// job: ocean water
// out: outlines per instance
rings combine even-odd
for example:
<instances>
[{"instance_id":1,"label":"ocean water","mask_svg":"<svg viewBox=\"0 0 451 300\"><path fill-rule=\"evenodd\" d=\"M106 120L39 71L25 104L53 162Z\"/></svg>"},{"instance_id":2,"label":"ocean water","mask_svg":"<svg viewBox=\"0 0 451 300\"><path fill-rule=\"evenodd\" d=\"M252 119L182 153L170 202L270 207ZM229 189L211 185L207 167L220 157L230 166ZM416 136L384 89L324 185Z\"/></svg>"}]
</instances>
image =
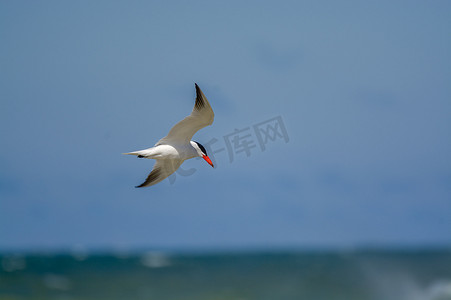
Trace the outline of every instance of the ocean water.
<instances>
[{"instance_id":1,"label":"ocean water","mask_svg":"<svg viewBox=\"0 0 451 300\"><path fill-rule=\"evenodd\" d=\"M332 252L322 251L274 253L172 254L157 252L146 252L135 254L89 254L84 253L49 255L29 255L5 254L0 256L0 299L17 300L27 299L92 300L106 299L205 300L249 300L253 299L270 300L298 299L313 300L367 300L451 300L451 251L378 251Z\"/></svg>"}]
</instances>

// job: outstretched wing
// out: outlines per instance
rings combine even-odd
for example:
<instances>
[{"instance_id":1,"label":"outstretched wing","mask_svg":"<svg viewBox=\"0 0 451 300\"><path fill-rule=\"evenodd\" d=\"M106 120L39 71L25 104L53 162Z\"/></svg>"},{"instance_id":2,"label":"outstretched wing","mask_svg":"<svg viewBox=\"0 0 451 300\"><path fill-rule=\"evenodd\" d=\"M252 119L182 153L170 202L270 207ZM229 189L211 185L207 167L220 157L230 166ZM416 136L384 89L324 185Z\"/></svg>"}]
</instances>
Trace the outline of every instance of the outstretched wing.
<instances>
[{"instance_id":1,"label":"outstretched wing","mask_svg":"<svg viewBox=\"0 0 451 300\"><path fill-rule=\"evenodd\" d=\"M167 136L158 141L155 146L165 144L188 144L194 134L199 130L203 128L212 124L214 119L214 113L207 99L197 84L195 84L196 92L196 99L194 107L190 115L186 117L175 125L170 131Z\"/></svg>"},{"instance_id":2,"label":"outstretched wing","mask_svg":"<svg viewBox=\"0 0 451 300\"><path fill-rule=\"evenodd\" d=\"M135 188L145 187L154 185L160 182L176 171L184 161L175 159L160 159L155 161L156 162L152 170L145 181Z\"/></svg>"}]
</instances>

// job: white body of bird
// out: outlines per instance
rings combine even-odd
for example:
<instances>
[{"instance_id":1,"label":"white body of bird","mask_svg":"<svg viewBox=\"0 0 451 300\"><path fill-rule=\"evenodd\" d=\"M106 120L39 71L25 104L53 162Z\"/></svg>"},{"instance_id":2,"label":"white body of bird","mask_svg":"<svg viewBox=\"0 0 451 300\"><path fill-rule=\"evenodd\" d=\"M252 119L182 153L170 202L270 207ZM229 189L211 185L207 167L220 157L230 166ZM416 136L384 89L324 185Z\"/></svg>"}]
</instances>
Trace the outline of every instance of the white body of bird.
<instances>
[{"instance_id":1,"label":"white body of bird","mask_svg":"<svg viewBox=\"0 0 451 300\"><path fill-rule=\"evenodd\" d=\"M160 145L142 150L135 151L123 154L130 155L135 155L141 158L156 159L179 159L183 161L189 159L200 156L194 145L197 145L192 141L190 141L190 144L180 145Z\"/></svg>"}]
</instances>

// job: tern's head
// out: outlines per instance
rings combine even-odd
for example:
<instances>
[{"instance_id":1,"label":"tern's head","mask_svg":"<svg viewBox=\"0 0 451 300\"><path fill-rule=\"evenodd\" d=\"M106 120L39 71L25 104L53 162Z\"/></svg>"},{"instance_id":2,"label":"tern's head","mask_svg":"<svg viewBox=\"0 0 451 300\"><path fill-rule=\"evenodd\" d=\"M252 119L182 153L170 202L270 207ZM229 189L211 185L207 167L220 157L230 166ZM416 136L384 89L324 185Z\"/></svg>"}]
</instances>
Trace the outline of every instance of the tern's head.
<instances>
[{"instance_id":1,"label":"tern's head","mask_svg":"<svg viewBox=\"0 0 451 300\"><path fill-rule=\"evenodd\" d=\"M195 148L199 157L201 157L208 163L213 167L215 167L214 166L210 158L208 157L207 152L203 145L195 141L191 141L191 145Z\"/></svg>"}]
</instances>

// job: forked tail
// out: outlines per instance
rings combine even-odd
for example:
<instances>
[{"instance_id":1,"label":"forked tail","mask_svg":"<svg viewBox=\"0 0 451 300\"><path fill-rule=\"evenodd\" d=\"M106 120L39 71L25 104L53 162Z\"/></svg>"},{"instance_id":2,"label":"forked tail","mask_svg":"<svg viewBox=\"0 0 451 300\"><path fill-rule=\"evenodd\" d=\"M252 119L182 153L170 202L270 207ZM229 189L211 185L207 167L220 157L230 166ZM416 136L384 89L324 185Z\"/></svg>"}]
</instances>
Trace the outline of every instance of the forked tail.
<instances>
[{"instance_id":1,"label":"forked tail","mask_svg":"<svg viewBox=\"0 0 451 300\"><path fill-rule=\"evenodd\" d=\"M122 153L124 155L136 155L137 156L142 154L138 153L141 151L136 151L136 152Z\"/></svg>"},{"instance_id":2,"label":"forked tail","mask_svg":"<svg viewBox=\"0 0 451 300\"><path fill-rule=\"evenodd\" d=\"M125 153L122 154L127 155L133 155L137 156L141 158L143 157L147 158L151 158L153 153L152 148L148 149L136 151Z\"/></svg>"}]
</instances>

